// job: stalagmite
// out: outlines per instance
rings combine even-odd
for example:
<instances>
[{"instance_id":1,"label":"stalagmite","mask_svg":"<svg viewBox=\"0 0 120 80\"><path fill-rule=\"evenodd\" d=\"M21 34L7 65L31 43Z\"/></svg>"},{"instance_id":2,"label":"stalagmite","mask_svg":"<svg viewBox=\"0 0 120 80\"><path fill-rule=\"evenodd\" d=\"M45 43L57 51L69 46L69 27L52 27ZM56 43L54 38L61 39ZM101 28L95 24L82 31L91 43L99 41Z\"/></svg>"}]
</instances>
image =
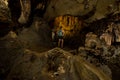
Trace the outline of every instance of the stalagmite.
<instances>
[{"instance_id":1,"label":"stalagmite","mask_svg":"<svg viewBox=\"0 0 120 80\"><path fill-rule=\"evenodd\" d=\"M100 47L101 43L100 45L100 41L97 36L97 35L92 32L90 32L86 34L85 45L85 47L91 48L95 48L95 49Z\"/></svg>"},{"instance_id":2,"label":"stalagmite","mask_svg":"<svg viewBox=\"0 0 120 80\"><path fill-rule=\"evenodd\" d=\"M105 41L106 45L111 46L112 42L112 36L107 32L103 33L100 37L101 41L103 39Z\"/></svg>"},{"instance_id":3,"label":"stalagmite","mask_svg":"<svg viewBox=\"0 0 120 80\"><path fill-rule=\"evenodd\" d=\"M119 26L117 26L114 28L115 38L116 42L120 42L120 33Z\"/></svg>"},{"instance_id":4,"label":"stalagmite","mask_svg":"<svg viewBox=\"0 0 120 80\"><path fill-rule=\"evenodd\" d=\"M105 33L104 33L100 36L101 37L99 38L104 40L106 45L111 46L112 42L114 42L113 35L113 29L115 26L113 22L112 22L108 25L108 29L106 29Z\"/></svg>"},{"instance_id":5,"label":"stalagmite","mask_svg":"<svg viewBox=\"0 0 120 80\"><path fill-rule=\"evenodd\" d=\"M24 1L20 0L21 8L21 14L18 20L18 22L22 24L26 23L29 17L31 9L31 1L29 0Z\"/></svg>"}]
</instances>

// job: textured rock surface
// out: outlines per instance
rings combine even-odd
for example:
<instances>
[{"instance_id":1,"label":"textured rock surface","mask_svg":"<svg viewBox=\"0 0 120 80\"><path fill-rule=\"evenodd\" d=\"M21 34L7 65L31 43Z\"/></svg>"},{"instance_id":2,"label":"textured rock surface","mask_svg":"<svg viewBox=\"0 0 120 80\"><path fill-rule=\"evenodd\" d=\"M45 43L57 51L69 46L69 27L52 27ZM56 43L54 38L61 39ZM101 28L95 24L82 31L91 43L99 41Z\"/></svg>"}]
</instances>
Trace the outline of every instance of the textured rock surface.
<instances>
[{"instance_id":1,"label":"textured rock surface","mask_svg":"<svg viewBox=\"0 0 120 80\"><path fill-rule=\"evenodd\" d=\"M26 21L28 21L31 10L31 2L32 1L28 0L23 1L25 0L20 0L21 10L21 14L19 20L18 18L19 23L24 24L28 22Z\"/></svg>"},{"instance_id":2,"label":"textured rock surface","mask_svg":"<svg viewBox=\"0 0 120 80\"><path fill-rule=\"evenodd\" d=\"M119 76L120 76L119 72L120 70L119 71L120 63L119 65L120 59L120 48L117 44L117 46L111 46L109 47L105 45L102 45L102 46L98 48L94 47L95 48L91 47L93 48L84 47L80 47L78 51L78 55L82 57L84 59L91 63L102 70L108 75L113 78L111 79L113 80L119 80Z\"/></svg>"},{"instance_id":3,"label":"textured rock surface","mask_svg":"<svg viewBox=\"0 0 120 80\"><path fill-rule=\"evenodd\" d=\"M34 11L31 13L34 14L34 12L39 6L40 10L39 8L38 14L44 15L44 18L49 21L50 20L58 16L69 14L70 15L78 16L82 16L86 14L93 9L94 5L96 8L95 14L88 20L91 21L89 20L93 21L93 20L102 18L106 16L106 14L110 13L111 12L113 11L109 11L108 6L112 5L113 6L112 9L114 12L116 9L116 5L115 0L90 0L89 1L88 3L89 7L88 9L84 9L85 5L84 1L86 0L63 0L65 1L57 0L40 0L42 1L36 0L37 1L31 0L32 5L31 6L32 9L30 10ZM19 4L17 6L18 10L17 11L19 12L15 14L17 15L17 17L21 15L19 14L18 14L20 11L20 2L18 1L11 0L11 3L9 0L11 6L12 2L15 3ZM13 10L17 8L11 7L12 8L11 10L14 11ZM24 4L26 5L25 1L24 3L23 1L23 6ZM25 7L22 8L25 10ZM40 13L39 11L41 11ZM15 12L11 12L13 13ZM32 15L31 17L33 17Z\"/></svg>"},{"instance_id":4,"label":"textured rock surface","mask_svg":"<svg viewBox=\"0 0 120 80\"><path fill-rule=\"evenodd\" d=\"M19 39L24 45L25 48L36 49L34 48L39 48L41 50L40 48L43 47L50 48L51 46L51 31L48 25L43 19L35 18L34 19L34 20L31 26L32 27L27 28L23 28L23 30L18 33L19 35L18 34Z\"/></svg>"},{"instance_id":5,"label":"textured rock surface","mask_svg":"<svg viewBox=\"0 0 120 80\"><path fill-rule=\"evenodd\" d=\"M6 3L2 0L0 2L0 37L1 37L7 34L9 30L9 25L11 22L11 18L9 8L8 9L7 3Z\"/></svg>"},{"instance_id":6,"label":"textured rock surface","mask_svg":"<svg viewBox=\"0 0 120 80\"><path fill-rule=\"evenodd\" d=\"M99 50L95 49L93 49L85 47L80 47L78 52L79 54L78 55L80 56L85 60L96 66L96 67L100 69L104 72L110 77L112 78L112 71L108 65L106 61L108 60L105 60L102 56L102 54L103 52Z\"/></svg>"},{"instance_id":7,"label":"textured rock surface","mask_svg":"<svg viewBox=\"0 0 120 80\"><path fill-rule=\"evenodd\" d=\"M9 72L13 66L13 64L14 64L16 59L21 56L23 51L23 47L19 40L18 39L16 33L15 33L11 31L10 30L9 34L2 38L0 38L0 79L3 79L4 80Z\"/></svg>"},{"instance_id":8,"label":"textured rock surface","mask_svg":"<svg viewBox=\"0 0 120 80\"><path fill-rule=\"evenodd\" d=\"M98 69L94 66L85 61L79 57L77 56L73 56L69 53L65 51L58 48L56 48L51 50L40 54L35 52L33 52L29 50L25 50L23 56L17 60L14 66L9 74L7 78L7 80L11 80L15 79L20 80L31 80L29 79L37 80L41 80L39 79L46 80L78 80L111 80L108 76L99 69Z\"/></svg>"},{"instance_id":9,"label":"textured rock surface","mask_svg":"<svg viewBox=\"0 0 120 80\"><path fill-rule=\"evenodd\" d=\"M10 12L8 7L6 3L2 0L0 2L0 22L2 22L6 23L4 22L8 23L10 20Z\"/></svg>"},{"instance_id":10,"label":"textured rock surface","mask_svg":"<svg viewBox=\"0 0 120 80\"><path fill-rule=\"evenodd\" d=\"M95 36L91 39L96 42L92 46L90 39L91 37L88 38L87 45L84 45L89 48L83 48L85 49L79 51L80 55L79 57L78 55L74 56L69 53L57 48L47 52L42 53L38 53L40 52L47 51L44 48L51 47L51 35L50 28L47 23L47 22L40 18L43 18L42 14L44 17L48 22L56 17L63 15L68 15L73 16L77 19L83 17L75 17L78 16L82 16L86 14L93 9L93 5L95 5L97 0L90 0L89 7L88 9L84 9L85 4L84 6L83 0L43 0L45 1L39 0L35 0L31 0L32 2L36 2L37 4L32 3L31 9L33 11L26 16L24 17L28 17L31 13L30 18L34 18L32 23L32 20L29 28L24 28L22 31L18 32L18 37L14 32L10 32L9 34L2 38L0 38L0 79L4 78L4 80L8 74L7 80L38 80L42 79L43 80L109 80L108 76L109 77L111 77L111 73L114 80L119 80L120 64L119 65L120 59L119 53L120 49L117 45L117 47L112 46L108 48L108 47L104 45L99 47L99 42L97 45L98 40L99 41ZM113 12L115 9L116 10L115 0L98 0L95 13L87 20L86 21L91 21L105 17L107 13L108 14L112 11L108 10L108 6L113 5ZM9 10L7 6L6 7L6 3L2 2L1 4L0 2L0 37L3 33L7 34L9 30L9 20L10 22ZM20 0L9 0L9 1L14 9L11 9L13 22L15 27L18 27L18 19L20 16L21 7L19 1ZM111 21L107 18L97 21L93 22L94 25L90 25L91 28L95 28L92 30L97 34L101 35L101 33L107 26L107 21ZM82 36L80 37L79 35L75 35L73 39L69 39L65 41L70 41L70 46L74 47L79 45L77 41L78 40L80 44L85 42L84 41L84 36L87 31L89 31L87 26L87 28L83 31L86 31L86 32L81 31L80 35ZM89 61L91 63L96 66L97 66L97 68L88 63ZM88 61L86 62L87 61L82 60L80 56L84 57L84 59ZM82 41L79 41L79 38L83 38L82 39ZM35 6L36 6L41 9L40 10L36 8ZM34 16L39 16L39 19ZM29 48L31 50L29 50L25 48ZM72 51L74 55L74 51L70 50ZM48 2L43 2L46 1ZM39 6L41 5L42 7ZM69 18L70 19L73 17ZM65 25L67 24L66 22ZM112 69L112 74L111 72Z\"/></svg>"},{"instance_id":11,"label":"textured rock surface","mask_svg":"<svg viewBox=\"0 0 120 80\"><path fill-rule=\"evenodd\" d=\"M49 20L57 16L69 14L70 15L74 15L75 16L79 15L83 15L90 11L93 7L92 4L88 10L84 10L84 7L83 0L63 0L65 1L57 0L53 0L52 2L51 0L48 6L45 14L45 18L48 20Z\"/></svg>"},{"instance_id":12,"label":"textured rock surface","mask_svg":"<svg viewBox=\"0 0 120 80\"><path fill-rule=\"evenodd\" d=\"M5 79L7 76L9 72L12 68L14 64L17 64L16 60L20 58L24 55L24 49L27 48L31 48L29 49L34 50L42 52L48 50L47 46L46 48L47 45L44 46L44 47L35 41L38 40L40 37L33 31L28 31L30 32L29 36L28 34L25 35L25 33L23 37L22 35L22 40L19 35L17 37L17 34L15 32L11 31L7 34L7 35L1 38L0 39L0 45L1 43L0 50L0 79ZM26 41L24 36L25 36L27 35L27 37L31 37L29 39L31 40ZM40 41L43 42L40 44L44 43L48 43L49 46L49 43L44 40L44 42ZM43 37L47 37L43 35L43 34L42 32ZM28 42L28 44L24 43L25 42ZM32 40L31 38L32 36ZM24 42L22 41L24 40ZM35 39L37 40L34 40Z\"/></svg>"},{"instance_id":13,"label":"textured rock surface","mask_svg":"<svg viewBox=\"0 0 120 80\"><path fill-rule=\"evenodd\" d=\"M89 19L91 20L95 20L96 18L99 19L105 17L105 15L109 13L107 9L109 5L113 5L114 7L115 1L116 0L110 0L112 1L106 0L90 0L89 3L89 7L88 9L84 9L84 5L83 0L63 0L65 1L57 0L52 0L48 5L45 15L44 15L47 20L49 20L57 16L62 15L71 14L69 15L79 16L77 15L81 16L87 14L93 7L93 5L96 5L96 9L95 14Z\"/></svg>"}]
</instances>

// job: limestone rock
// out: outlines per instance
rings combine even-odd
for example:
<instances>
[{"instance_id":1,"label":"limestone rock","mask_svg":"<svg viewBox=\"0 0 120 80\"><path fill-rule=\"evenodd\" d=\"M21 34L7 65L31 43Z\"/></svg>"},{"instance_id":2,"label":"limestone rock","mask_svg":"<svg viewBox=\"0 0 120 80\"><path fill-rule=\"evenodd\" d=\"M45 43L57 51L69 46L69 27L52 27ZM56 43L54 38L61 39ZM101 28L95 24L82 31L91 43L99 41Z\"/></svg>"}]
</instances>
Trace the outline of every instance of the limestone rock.
<instances>
[{"instance_id":1,"label":"limestone rock","mask_svg":"<svg viewBox=\"0 0 120 80\"><path fill-rule=\"evenodd\" d=\"M4 36L9 32L10 28L9 26L11 22L11 17L9 9L7 5L7 4L6 0L4 1L5 0L0 0L0 37L3 37Z\"/></svg>"},{"instance_id":2,"label":"limestone rock","mask_svg":"<svg viewBox=\"0 0 120 80\"><path fill-rule=\"evenodd\" d=\"M110 77L112 78L112 71L108 65L109 64L105 64L108 63L104 61L107 61L103 59L102 56L104 54L99 54L103 52L102 51L95 49L85 48L87 47L83 48L85 47L80 47L78 52L80 53L78 55L82 57L83 59L92 64L96 66L96 67L100 69Z\"/></svg>"},{"instance_id":3,"label":"limestone rock","mask_svg":"<svg viewBox=\"0 0 120 80\"><path fill-rule=\"evenodd\" d=\"M9 35L3 36L5 37L0 38L0 79L5 79L7 75L13 66L13 65L15 61L18 57L22 56L23 48L23 47L16 35L13 31L11 31L7 34Z\"/></svg>"},{"instance_id":4,"label":"limestone rock","mask_svg":"<svg viewBox=\"0 0 120 80\"><path fill-rule=\"evenodd\" d=\"M20 0L21 10L21 14L18 20L20 22L18 23L24 24L28 22L26 21L28 21L31 9L31 2L32 1L28 0L23 1L25 0Z\"/></svg>"},{"instance_id":5,"label":"limestone rock","mask_svg":"<svg viewBox=\"0 0 120 80\"><path fill-rule=\"evenodd\" d=\"M52 38L51 35L52 34L50 28L44 20L37 18L35 18L31 26L32 27L27 28L23 28L23 30L17 34L20 34L18 36L19 40L23 43L25 48L33 49L33 50L37 48L39 48L40 51L41 49L40 50L41 47L50 48L51 46L51 42L52 44L51 39Z\"/></svg>"},{"instance_id":6,"label":"limestone rock","mask_svg":"<svg viewBox=\"0 0 120 80\"><path fill-rule=\"evenodd\" d=\"M9 23L10 21L10 12L8 7L6 3L2 0L0 2L0 22Z\"/></svg>"},{"instance_id":7,"label":"limestone rock","mask_svg":"<svg viewBox=\"0 0 120 80\"><path fill-rule=\"evenodd\" d=\"M91 0L90 3L89 9L86 9L85 11L84 6L83 0L63 0L65 1L57 0L53 0L49 2L48 6L44 15L45 19L50 20L54 18L55 17L62 15L68 15L66 14L77 16L77 15L81 16L88 13L91 9L92 10L94 4L95 6L96 2L97 1L92 2Z\"/></svg>"},{"instance_id":8,"label":"limestone rock","mask_svg":"<svg viewBox=\"0 0 120 80\"><path fill-rule=\"evenodd\" d=\"M99 69L85 61L80 57L71 55L71 54L59 48L55 48L46 52L44 52L40 54L39 53L28 50L25 50L23 56L17 60L14 66L8 76L6 80L11 80L15 79L20 80L31 80L29 79L36 80L41 80L39 79L46 80L78 80L111 80L108 76Z\"/></svg>"},{"instance_id":9,"label":"limestone rock","mask_svg":"<svg viewBox=\"0 0 120 80\"><path fill-rule=\"evenodd\" d=\"M100 48L101 47L101 43L97 35L92 32L90 32L86 34L85 45L85 47L92 48L96 49L94 48Z\"/></svg>"},{"instance_id":10,"label":"limestone rock","mask_svg":"<svg viewBox=\"0 0 120 80\"><path fill-rule=\"evenodd\" d=\"M113 5L114 10L116 10L115 0L110 0L112 1L106 0L89 0L88 5L89 3L89 7L88 9L84 9L85 6L84 1L87 1L85 0L63 0L65 1L57 0L53 0L49 2L48 6L44 15L45 19L50 20L57 16L69 14L70 15L78 16L82 16L88 14L88 12L92 10L93 7L96 7L96 10L94 15L90 17L87 21L91 21L90 22L94 20L104 18L106 15L107 14L111 13L108 11L108 7L109 5Z\"/></svg>"}]
</instances>

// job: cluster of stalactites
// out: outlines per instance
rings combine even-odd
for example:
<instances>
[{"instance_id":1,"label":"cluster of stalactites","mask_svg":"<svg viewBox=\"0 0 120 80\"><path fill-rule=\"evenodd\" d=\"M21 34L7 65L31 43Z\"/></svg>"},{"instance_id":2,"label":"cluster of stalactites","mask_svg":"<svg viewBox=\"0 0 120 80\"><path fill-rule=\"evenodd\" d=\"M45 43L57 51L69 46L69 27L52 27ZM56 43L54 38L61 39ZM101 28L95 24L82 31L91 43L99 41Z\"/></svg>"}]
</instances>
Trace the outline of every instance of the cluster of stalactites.
<instances>
[{"instance_id":1,"label":"cluster of stalactites","mask_svg":"<svg viewBox=\"0 0 120 80\"><path fill-rule=\"evenodd\" d=\"M8 0L0 0L0 7L8 7Z\"/></svg>"},{"instance_id":2,"label":"cluster of stalactites","mask_svg":"<svg viewBox=\"0 0 120 80\"><path fill-rule=\"evenodd\" d=\"M81 26L82 22L81 19L80 21L78 17L66 15L67 16L60 16L55 18L54 27L54 29L58 30L62 25L62 29L63 28L65 32L65 36L72 36L77 33L79 33L80 29L81 31Z\"/></svg>"}]
</instances>

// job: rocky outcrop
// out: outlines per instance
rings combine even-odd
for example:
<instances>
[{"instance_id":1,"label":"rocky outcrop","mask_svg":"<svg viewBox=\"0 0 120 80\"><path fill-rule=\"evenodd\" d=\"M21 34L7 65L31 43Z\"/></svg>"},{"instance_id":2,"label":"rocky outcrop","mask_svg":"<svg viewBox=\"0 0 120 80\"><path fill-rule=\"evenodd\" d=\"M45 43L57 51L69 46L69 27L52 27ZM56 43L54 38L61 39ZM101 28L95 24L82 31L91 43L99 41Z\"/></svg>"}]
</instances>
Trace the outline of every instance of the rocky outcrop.
<instances>
[{"instance_id":1,"label":"rocky outcrop","mask_svg":"<svg viewBox=\"0 0 120 80\"><path fill-rule=\"evenodd\" d=\"M80 42L80 44L84 42L84 35L91 30L96 32L98 34L92 36L89 34L86 36L88 37L86 41L85 47L80 48L78 53L74 53L79 55L74 56L69 53L58 48L56 48L50 51L46 52L43 52L50 48L51 48L51 34L50 25L49 27L46 21L47 21L53 20L56 17L64 15L69 15L65 20L65 26L67 22L71 22L72 23L71 19L74 18L73 21L77 20L73 27L72 24L69 24L71 29L70 31L72 31L72 29L76 29L73 32L77 31L76 25L79 26L79 30L82 27L81 23L79 22L80 18L84 19L83 17L75 17L78 16L83 16L87 14L91 11L92 11L90 17L91 18L87 17L86 19L88 18L87 22L102 18L106 16L106 14L112 13L112 11L116 10L116 6L114 10L111 5L114 5L115 1L116 0L97 0L91 1L93 0L87 0L91 2L85 4L83 0L63 0L65 1L59 0L40 0L41 2L37 0L35 0L37 4L32 4L32 5L31 8L29 3L24 6L25 7L29 8L27 16L23 15L24 17L21 18L27 17L25 21L19 23L26 23L27 19L29 20L28 17L34 18L32 23L31 21L29 28L24 28L20 31L18 31L18 35L15 33L11 31L9 34L2 38L0 38L0 72L0 78L1 80L1 75L4 80L8 74L7 80L24 80L24 79L28 80L32 79L33 80L41 80L39 79L46 80L110 80L111 74L113 77L113 79L117 80L116 76L117 74L119 78L120 57L119 54L120 49L119 46L115 47L116 46L111 46L109 47L105 45L101 45L101 42L99 42L97 35L100 36L103 30L103 25L104 27L104 31L107 26L106 22L111 20L103 19L96 23L96 21L91 24L90 26L90 30L89 31L87 26L84 31L79 32L78 30L78 35L74 35L73 35L72 39L68 39L64 41L70 43L70 46L78 47ZM9 31L9 23L10 19L8 6L7 8L4 3L4 1L0 7L0 36L3 34L7 34ZM21 8L19 0L10 0L8 1L12 4L10 5L16 8L12 9L11 10L12 14L12 18L15 25L13 25L18 27L18 19L20 16L20 11L22 12L20 6ZM80 38L82 38L82 41L79 41ZM83 59L87 60L88 62L84 61ZM45 18L46 20L44 20L41 18ZM35 1L31 0L29 0L33 2ZM30 7L31 9L31 14L30 11ZM79 36L80 33L81 36ZM14 3L11 2L13 1ZM41 11L38 10L40 9ZM70 17L72 18L67 18ZM64 27L67 28L66 26Z\"/></svg>"},{"instance_id":2,"label":"rocky outcrop","mask_svg":"<svg viewBox=\"0 0 120 80\"><path fill-rule=\"evenodd\" d=\"M1 0L0 3L0 22L7 23L11 22L10 21L10 12L8 7L6 3L4 2L6 1Z\"/></svg>"},{"instance_id":3,"label":"rocky outcrop","mask_svg":"<svg viewBox=\"0 0 120 80\"><path fill-rule=\"evenodd\" d=\"M51 50L50 51L44 52L40 54L39 53L28 50L26 50L24 51L24 55L18 59L17 59L15 64L14 65L14 66L9 74L7 78L7 80L31 80L29 79L36 80L41 80L39 79L46 80L78 80L111 80L108 76L99 69L85 61L80 57L71 55L71 54L59 48L55 48Z\"/></svg>"},{"instance_id":4,"label":"rocky outcrop","mask_svg":"<svg viewBox=\"0 0 120 80\"><path fill-rule=\"evenodd\" d=\"M24 24L28 22L26 21L28 21L31 10L31 1L29 0L25 0L27 1L20 0L21 10L21 14L18 20L20 22L18 23Z\"/></svg>"},{"instance_id":5,"label":"rocky outcrop","mask_svg":"<svg viewBox=\"0 0 120 80\"><path fill-rule=\"evenodd\" d=\"M98 49L93 48L95 49L93 49L85 47L80 47L78 53L79 57L80 56L85 60L91 63L105 72L108 76L112 77L112 80L119 80L119 75L120 77L119 73L120 69L119 70L120 66L120 63L119 65L120 59L120 55L119 57L120 53L119 54L120 50L120 47L116 46L118 47L113 46L109 47L105 46L102 47Z\"/></svg>"},{"instance_id":6,"label":"rocky outcrop","mask_svg":"<svg viewBox=\"0 0 120 80\"><path fill-rule=\"evenodd\" d=\"M52 42L49 42L48 36L47 38L48 40L44 40L46 39L46 36L44 35L46 35L48 31L49 30L45 29L46 31L46 33L45 34L42 32L40 32L39 33L39 29L35 28L36 27L32 27L33 29L32 31L30 28L28 32L27 29L22 30L26 32L26 34L21 33L20 35L17 35L15 32L11 31L5 36L1 38L0 39L0 45L1 43L0 50L0 79L5 79L9 72L13 66L13 65L17 63L16 60L20 58L24 55L24 50L25 48L29 48L29 49L41 52L45 51L49 49L50 49L50 43ZM40 40L41 39L40 37L41 35L42 39L45 39L40 41L40 42L36 40ZM39 28L41 29L40 30L44 31L44 28ZM46 42L46 45L41 45L44 44L45 44ZM27 39L26 41L26 37L27 35ZM38 34L37 31L37 29L38 30ZM36 34L35 32L36 29ZM41 34L40 36L38 35Z\"/></svg>"},{"instance_id":7,"label":"rocky outcrop","mask_svg":"<svg viewBox=\"0 0 120 80\"><path fill-rule=\"evenodd\" d=\"M84 9L84 5L85 6L83 2L83 0L69 0L71 1L67 0L62 1L60 0L55 1L57 0L52 0L54 1L50 1L46 10L46 11L44 15L45 19L49 20L48 21L54 18L55 17L63 15L67 15L67 14L75 16L82 16L86 14L93 9L93 5L97 4L96 3L96 1L94 2L90 1L89 3L91 4L89 7L89 9Z\"/></svg>"},{"instance_id":8,"label":"rocky outcrop","mask_svg":"<svg viewBox=\"0 0 120 80\"><path fill-rule=\"evenodd\" d=\"M9 34L4 37L0 39L1 48L0 49L1 56L0 61L0 79L4 79L7 77L7 80L11 80L15 79L19 80L23 79L27 79L27 80L31 79L40 80L38 79L49 80L65 80L63 79L70 80L77 80L82 79L82 80L86 79L97 80L110 80L109 77L107 77L105 73L98 69L94 66L88 63L82 59L78 56L74 56L69 53L58 48L45 52L41 53L36 52L26 49L24 48L26 48L19 38L19 34L18 36L12 31L10 31ZM34 30L38 30L39 26L38 28L32 27ZM8 75L8 77L6 76Z\"/></svg>"},{"instance_id":9,"label":"rocky outcrop","mask_svg":"<svg viewBox=\"0 0 120 80\"><path fill-rule=\"evenodd\" d=\"M102 52L100 50L88 48L86 47L80 47L78 53L79 57L80 56L85 60L96 66L96 67L100 69L110 77L112 78L112 71L110 67L108 65L106 61L108 61L101 56L103 55Z\"/></svg>"},{"instance_id":10,"label":"rocky outcrop","mask_svg":"<svg viewBox=\"0 0 120 80\"><path fill-rule=\"evenodd\" d=\"M9 25L11 24L11 18L9 9L7 5L8 4L4 2L6 1L1 0L0 3L0 37L2 37L8 33L10 29Z\"/></svg>"},{"instance_id":11,"label":"rocky outcrop","mask_svg":"<svg viewBox=\"0 0 120 80\"><path fill-rule=\"evenodd\" d=\"M85 45L85 47L79 47L77 55L81 56L82 58L91 63L102 70L114 80L118 80L119 76L119 74L120 68L119 70L120 64L119 65L120 60L119 58L120 58L119 54L120 55L119 51L120 53L120 50L119 43L114 44L110 45L107 45L105 41L100 40L100 38L96 35L90 32L90 34L89 32L86 36Z\"/></svg>"},{"instance_id":12,"label":"rocky outcrop","mask_svg":"<svg viewBox=\"0 0 120 80\"><path fill-rule=\"evenodd\" d=\"M51 48L52 47L51 42L52 44L51 40L52 42L51 37L52 39L51 34L52 34L50 28L46 22L42 19L37 17L35 17L33 22L31 26L32 27L27 28L23 28L22 30L18 32L18 36L19 40L23 43L25 48L28 48L33 50L37 48L39 50L41 50L41 48Z\"/></svg>"},{"instance_id":13,"label":"rocky outcrop","mask_svg":"<svg viewBox=\"0 0 120 80\"><path fill-rule=\"evenodd\" d=\"M1 43L0 48L0 79L4 80L13 66L13 64L14 64L16 59L22 55L23 50L23 46L19 40L15 32L11 31L7 34L9 35L4 36L6 37L0 38L0 45Z\"/></svg>"},{"instance_id":14,"label":"rocky outcrop","mask_svg":"<svg viewBox=\"0 0 120 80\"><path fill-rule=\"evenodd\" d=\"M35 13L36 15L36 11L39 16L39 13L42 18L44 14L44 18L48 21L52 20L56 17L59 16L66 15L70 14L68 15L79 16L83 16L87 14L89 14L86 16L90 15L89 16L87 21L91 22L92 21L106 17L106 14L108 14L117 10L115 9L117 8L115 0L110 0L112 1L106 0L107 1L103 0L99 1L100 0L93 0L95 1L91 0L63 0L65 1L57 0L51 0L53 1L47 0L40 0L42 1L36 0L37 1L31 0L26 0L28 1L27 5L24 1L21 0L23 5L24 6L20 6L20 1L16 1L12 0L8 2L10 2L10 5L12 5L12 3L16 3L19 4L15 7L18 8L18 13L13 12L15 8L11 6L12 13L14 13L17 18L20 17L20 21L19 19L20 23L23 18L24 14L20 16L20 12L24 13L20 10L23 9L24 9L25 12L25 6L27 7L29 11L27 12L27 16L25 16L26 20L27 19L29 15L31 17L30 20L34 15ZM111 4L112 6L109 9L109 7ZM89 1L87 2L84 1ZM32 3L31 5L29 4ZM87 8L85 7L88 6ZM90 12L92 11L93 13ZM13 6L15 6L14 4ZM30 11L31 9L31 13ZM13 14L12 16L14 16ZM21 7L23 8L20 8Z\"/></svg>"},{"instance_id":15,"label":"rocky outcrop","mask_svg":"<svg viewBox=\"0 0 120 80\"><path fill-rule=\"evenodd\" d=\"M108 14L112 12L111 9L109 12L108 10L108 6L110 5L114 6L112 7L113 13L116 9L115 0L111 0L111 1L108 0L104 1L106 0L102 0L98 1L100 0L96 0L92 1L94 0L88 0L88 7L89 5L89 8L85 9L86 3L85 5L84 1L87 1L87 0L65 0L63 1L59 0L55 1L57 0L53 0L49 2L48 5L48 6L45 13L44 17L48 20L49 20L57 16L69 14L70 15L78 16L82 16L87 14L94 8L92 7L96 7L95 13L91 16L89 16L91 17L87 20L91 22L92 21L96 19L100 19L105 17L107 13Z\"/></svg>"}]
</instances>

